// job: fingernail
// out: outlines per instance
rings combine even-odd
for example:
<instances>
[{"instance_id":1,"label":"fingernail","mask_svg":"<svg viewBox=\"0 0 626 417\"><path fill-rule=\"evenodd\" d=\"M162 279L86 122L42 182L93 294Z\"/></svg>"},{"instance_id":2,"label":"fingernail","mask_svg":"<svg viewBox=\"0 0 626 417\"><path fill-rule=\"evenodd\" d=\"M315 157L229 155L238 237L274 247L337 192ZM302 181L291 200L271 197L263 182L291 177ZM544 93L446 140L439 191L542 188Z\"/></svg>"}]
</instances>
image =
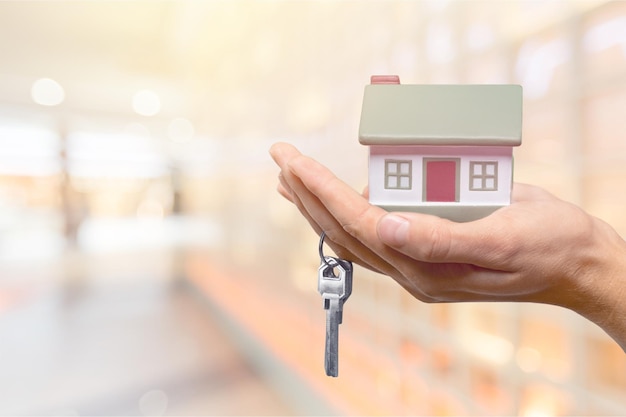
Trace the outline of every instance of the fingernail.
<instances>
[{"instance_id":1,"label":"fingernail","mask_svg":"<svg viewBox=\"0 0 626 417\"><path fill-rule=\"evenodd\" d=\"M405 244L408 238L409 222L405 219L396 215L388 214L381 219L378 224L378 230L379 238L386 244L393 246L400 246Z\"/></svg>"}]
</instances>

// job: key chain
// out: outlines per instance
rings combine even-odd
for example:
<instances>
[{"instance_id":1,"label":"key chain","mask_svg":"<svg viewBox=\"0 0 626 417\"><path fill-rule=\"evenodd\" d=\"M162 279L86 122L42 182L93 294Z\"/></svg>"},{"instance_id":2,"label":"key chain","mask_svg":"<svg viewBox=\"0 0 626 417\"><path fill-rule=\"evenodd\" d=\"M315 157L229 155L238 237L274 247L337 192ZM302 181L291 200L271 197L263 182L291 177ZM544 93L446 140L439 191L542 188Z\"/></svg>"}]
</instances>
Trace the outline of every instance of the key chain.
<instances>
[{"instance_id":1,"label":"key chain","mask_svg":"<svg viewBox=\"0 0 626 417\"><path fill-rule=\"evenodd\" d=\"M326 257L323 252L323 246L326 235L326 233L322 232L320 236L319 246L318 247L318 251L320 258L321 262L327 266L327 267L332 269L333 268L337 265L337 259L333 257ZM331 265L331 263L329 263L334 261L335 265ZM329 262L328 259L332 260Z\"/></svg>"}]
</instances>

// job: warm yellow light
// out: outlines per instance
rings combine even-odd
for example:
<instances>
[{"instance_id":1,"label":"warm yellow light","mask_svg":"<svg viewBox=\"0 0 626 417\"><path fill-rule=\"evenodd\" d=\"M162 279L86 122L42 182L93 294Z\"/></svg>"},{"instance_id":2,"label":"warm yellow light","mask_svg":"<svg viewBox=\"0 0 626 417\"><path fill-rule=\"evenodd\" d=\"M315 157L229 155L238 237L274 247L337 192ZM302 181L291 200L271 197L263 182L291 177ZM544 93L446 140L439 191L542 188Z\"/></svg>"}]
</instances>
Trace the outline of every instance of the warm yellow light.
<instances>
[{"instance_id":1,"label":"warm yellow light","mask_svg":"<svg viewBox=\"0 0 626 417\"><path fill-rule=\"evenodd\" d=\"M31 95L34 102L41 105L48 106L56 106L63 102L65 95L63 87L57 81L47 78L42 78L34 82L31 88Z\"/></svg>"},{"instance_id":2,"label":"warm yellow light","mask_svg":"<svg viewBox=\"0 0 626 417\"><path fill-rule=\"evenodd\" d=\"M159 113L161 105L160 99L158 95L154 92L150 90L143 90L138 92L134 95L132 104L135 112L141 115L146 116L153 116Z\"/></svg>"}]
</instances>

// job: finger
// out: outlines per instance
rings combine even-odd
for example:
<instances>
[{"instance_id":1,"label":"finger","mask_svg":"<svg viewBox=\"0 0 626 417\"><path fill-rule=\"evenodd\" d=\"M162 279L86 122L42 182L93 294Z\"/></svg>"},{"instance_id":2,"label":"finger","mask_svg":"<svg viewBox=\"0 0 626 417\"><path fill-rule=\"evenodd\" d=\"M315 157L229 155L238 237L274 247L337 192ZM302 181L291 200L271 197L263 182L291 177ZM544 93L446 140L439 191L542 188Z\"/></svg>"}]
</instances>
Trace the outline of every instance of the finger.
<instances>
[{"instance_id":1,"label":"finger","mask_svg":"<svg viewBox=\"0 0 626 417\"><path fill-rule=\"evenodd\" d=\"M352 224L351 221L359 218L358 210L367 210L369 206L382 216L386 211L374 206L344 183L337 179L332 172L312 159L302 155L293 146L286 144L277 144L271 150L272 156L282 168L285 179L301 203L300 210L312 225L318 225L339 248L343 248L372 269L392 277L406 288L412 285L406 278L408 272L416 268L413 260L398 252L390 249L379 241L375 229L375 221L356 222ZM334 211L329 209L328 199L332 199Z\"/></svg>"},{"instance_id":2,"label":"finger","mask_svg":"<svg viewBox=\"0 0 626 417\"><path fill-rule=\"evenodd\" d=\"M527 184L521 183L514 183L512 190L511 201L514 202L529 201L548 200L556 198L552 194L542 188L535 186Z\"/></svg>"},{"instance_id":3,"label":"finger","mask_svg":"<svg viewBox=\"0 0 626 417\"><path fill-rule=\"evenodd\" d=\"M373 262L369 261L374 256L369 256L366 258L361 257L359 254L355 253L353 249L334 242L330 238L326 238L325 242L333 251L338 257L354 262L365 268L377 273L390 275L389 274L398 273L390 267L383 270ZM292 198L302 215L317 234L320 235L324 230L309 213L305 206L297 195Z\"/></svg>"},{"instance_id":4,"label":"finger","mask_svg":"<svg viewBox=\"0 0 626 417\"><path fill-rule=\"evenodd\" d=\"M292 186L294 202L302 214L314 229L318 235L324 230L328 237L327 242L339 257L356 262L365 267L376 272L388 275L399 275L398 270L381 258L367 247L346 232L338 221L328 211L323 203L314 195L308 190L299 177L285 173L285 179Z\"/></svg>"},{"instance_id":5,"label":"finger","mask_svg":"<svg viewBox=\"0 0 626 417\"><path fill-rule=\"evenodd\" d=\"M279 183L282 185L286 192L290 193L288 194L293 194L293 192L286 181L285 180L283 175L282 172L278 175Z\"/></svg>"},{"instance_id":6,"label":"finger","mask_svg":"<svg viewBox=\"0 0 626 417\"><path fill-rule=\"evenodd\" d=\"M287 161L301 154L294 146L288 143L278 142L271 146L269 151L270 155L275 162L283 171L285 170Z\"/></svg>"},{"instance_id":7,"label":"finger","mask_svg":"<svg viewBox=\"0 0 626 417\"><path fill-rule=\"evenodd\" d=\"M370 252L362 250L354 251L354 244L350 245L340 244L343 239L336 241L336 230L343 230L337 222L327 211L320 201L306 194L311 194L302 183L300 179L291 173L286 167L290 158L300 155L296 148L288 144L279 143L271 147L270 152L275 161L281 166L282 172L279 177L280 183L279 192L286 193L290 201L294 203L303 216L318 235L325 231L330 235L327 243L339 257L353 261L366 268L379 273L391 274L397 272L392 266L379 263ZM308 200L308 206L302 202L302 196ZM314 217L311 213L315 213Z\"/></svg>"},{"instance_id":8,"label":"finger","mask_svg":"<svg viewBox=\"0 0 626 417\"><path fill-rule=\"evenodd\" d=\"M377 232L381 241L393 248L419 261L431 263L467 263L491 269L506 270L510 249L506 245L512 239L505 239L503 233L508 230L503 216L492 216L472 222L458 223L434 216L417 213L390 213L379 219L377 226Z\"/></svg>"},{"instance_id":9,"label":"finger","mask_svg":"<svg viewBox=\"0 0 626 417\"><path fill-rule=\"evenodd\" d=\"M279 184L277 190L283 197L292 202L293 202L293 192L285 179L283 174L287 159L300 153L295 148L288 144L282 143L275 143L270 149L270 155L281 169L281 173L278 174Z\"/></svg>"},{"instance_id":10,"label":"finger","mask_svg":"<svg viewBox=\"0 0 626 417\"><path fill-rule=\"evenodd\" d=\"M293 201L293 191L290 186L289 186L282 173L283 172L281 172L278 177L279 179L278 192L290 201L294 202Z\"/></svg>"},{"instance_id":11,"label":"finger","mask_svg":"<svg viewBox=\"0 0 626 417\"><path fill-rule=\"evenodd\" d=\"M291 192L286 189L282 184L278 184L277 189L277 190L281 196L282 196L289 201L293 203L293 200Z\"/></svg>"},{"instance_id":12,"label":"finger","mask_svg":"<svg viewBox=\"0 0 626 417\"><path fill-rule=\"evenodd\" d=\"M323 202L325 208L336 220L347 233L355 239L366 244L369 248L383 250L387 249L380 243L374 226L380 217L384 216L386 211L378 207L371 205L368 201L346 184L338 179L330 170L310 158L303 156L299 156L289 161L289 169L301 180L303 184L319 201Z\"/></svg>"},{"instance_id":13,"label":"finger","mask_svg":"<svg viewBox=\"0 0 626 417\"><path fill-rule=\"evenodd\" d=\"M289 168L300 181L300 185L292 186L312 216L319 220L315 213L322 211L329 214L341 227L326 230L330 238L345 247L350 249L358 258L366 260L377 269L390 276L407 289L413 285L407 278L421 267L412 259L407 256L384 245L378 238L376 231L376 220L370 217L371 213L381 216L387 212L378 207L372 206L365 199L336 177L326 168L310 158L301 155L289 161ZM304 190L299 187L304 186Z\"/></svg>"},{"instance_id":14,"label":"finger","mask_svg":"<svg viewBox=\"0 0 626 417\"><path fill-rule=\"evenodd\" d=\"M310 194L306 187L302 183L301 179L291 171L289 167L290 161L301 156L301 154L296 148L289 144L283 143L277 143L271 147L270 152L271 156L281 168L280 181L284 188L290 190L292 200L301 212L307 219L316 232L319 234L323 231L330 235L336 230L342 228L335 219L324 207L319 200L312 199L306 194ZM304 205L303 198L308 200L308 205Z\"/></svg>"},{"instance_id":15,"label":"finger","mask_svg":"<svg viewBox=\"0 0 626 417\"><path fill-rule=\"evenodd\" d=\"M338 244L334 242L327 237L324 241L339 258L351 261L371 271L381 274L388 275L393 274L398 272L390 268L386 270L382 270L366 259L361 258L354 254L352 250Z\"/></svg>"}]
</instances>

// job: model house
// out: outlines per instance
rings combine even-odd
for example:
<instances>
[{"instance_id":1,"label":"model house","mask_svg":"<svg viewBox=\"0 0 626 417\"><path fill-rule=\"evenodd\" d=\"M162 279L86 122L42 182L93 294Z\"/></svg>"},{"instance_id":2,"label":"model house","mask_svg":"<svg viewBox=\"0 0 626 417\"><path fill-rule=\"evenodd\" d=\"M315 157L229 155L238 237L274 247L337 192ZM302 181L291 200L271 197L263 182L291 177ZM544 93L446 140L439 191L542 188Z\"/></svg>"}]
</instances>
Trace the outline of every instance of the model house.
<instances>
[{"instance_id":1,"label":"model house","mask_svg":"<svg viewBox=\"0 0 626 417\"><path fill-rule=\"evenodd\" d=\"M522 115L522 90L520 85L401 85L397 76L372 76L372 83L365 88L359 131L359 142L370 147L369 166L369 201L390 211L412 211L433 214L456 221L471 221L485 216L510 203L513 174L513 147L521 145Z\"/></svg>"}]
</instances>

